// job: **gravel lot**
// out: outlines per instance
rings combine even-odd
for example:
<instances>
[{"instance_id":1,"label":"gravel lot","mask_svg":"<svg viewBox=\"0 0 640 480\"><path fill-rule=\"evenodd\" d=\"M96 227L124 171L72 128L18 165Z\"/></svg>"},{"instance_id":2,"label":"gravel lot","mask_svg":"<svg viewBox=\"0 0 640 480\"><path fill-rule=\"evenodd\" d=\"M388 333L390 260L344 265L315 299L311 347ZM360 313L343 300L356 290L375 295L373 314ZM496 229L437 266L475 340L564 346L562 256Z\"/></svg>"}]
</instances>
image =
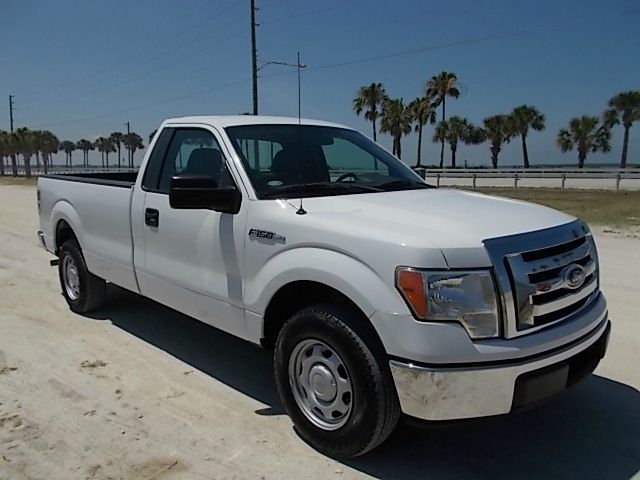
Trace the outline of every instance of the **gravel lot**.
<instances>
[{"instance_id":1,"label":"gravel lot","mask_svg":"<svg viewBox=\"0 0 640 480\"><path fill-rule=\"evenodd\" d=\"M387 444L367 456L348 462L334 461L315 452L297 437L276 396L268 353L136 295L117 288L109 289L109 306L90 318L71 314L59 292L56 269L48 267L49 254L38 245L34 187L0 185L0 443L0 479L139 479L324 478L557 478L629 479L640 471L640 283L640 238L631 233L598 230L597 239L601 254L603 287L607 295L614 324L609 353L594 375L565 394L539 408L514 415L443 427L417 428L403 424Z\"/></svg>"}]
</instances>

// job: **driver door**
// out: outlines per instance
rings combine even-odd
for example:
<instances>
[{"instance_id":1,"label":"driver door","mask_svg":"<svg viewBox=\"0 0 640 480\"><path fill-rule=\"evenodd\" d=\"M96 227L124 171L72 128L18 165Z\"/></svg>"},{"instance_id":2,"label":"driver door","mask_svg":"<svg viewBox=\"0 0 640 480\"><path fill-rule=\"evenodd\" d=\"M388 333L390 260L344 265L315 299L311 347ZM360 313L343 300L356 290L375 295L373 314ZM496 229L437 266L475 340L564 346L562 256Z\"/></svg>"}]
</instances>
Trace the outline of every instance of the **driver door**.
<instances>
[{"instance_id":1,"label":"driver door","mask_svg":"<svg viewBox=\"0 0 640 480\"><path fill-rule=\"evenodd\" d=\"M159 302L209 324L244 338L243 290L240 258L244 255L243 231L246 219L246 208L241 207L239 214L222 213L207 209L179 210L171 208L169 201L169 185L172 176L189 175L204 175L216 178L221 186L228 182L234 182L226 164L225 155L213 131L200 126L173 128L157 179L145 178L143 208L133 209L141 216L143 245L136 255L136 270L141 293Z\"/></svg>"}]
</instances>

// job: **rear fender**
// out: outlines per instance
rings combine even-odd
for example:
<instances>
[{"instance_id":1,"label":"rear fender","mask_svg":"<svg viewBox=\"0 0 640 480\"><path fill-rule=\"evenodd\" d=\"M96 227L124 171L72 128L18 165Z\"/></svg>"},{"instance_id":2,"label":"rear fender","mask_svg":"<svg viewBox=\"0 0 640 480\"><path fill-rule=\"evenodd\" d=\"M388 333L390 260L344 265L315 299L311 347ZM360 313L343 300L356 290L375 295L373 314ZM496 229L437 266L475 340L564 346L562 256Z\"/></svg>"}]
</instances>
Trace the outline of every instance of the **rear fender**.
<instances>
[{"instance_id":1,"label":"rear fender","mask_svg":"<svg viewBox=\"0 0 640 480\"><path fill-rule=\"evenodd\" d=\"M51 231L50 235L53 240L53 249L55 249L58 241L56 237L57 234L58 224L62 221L66 222L72 230L82 250L86 244L84 236L84 231L82 222L77 212L70 202L63 200L59 200L54 205L51 211L51 217L50 225Z\"/></svg>"}]
</instances>

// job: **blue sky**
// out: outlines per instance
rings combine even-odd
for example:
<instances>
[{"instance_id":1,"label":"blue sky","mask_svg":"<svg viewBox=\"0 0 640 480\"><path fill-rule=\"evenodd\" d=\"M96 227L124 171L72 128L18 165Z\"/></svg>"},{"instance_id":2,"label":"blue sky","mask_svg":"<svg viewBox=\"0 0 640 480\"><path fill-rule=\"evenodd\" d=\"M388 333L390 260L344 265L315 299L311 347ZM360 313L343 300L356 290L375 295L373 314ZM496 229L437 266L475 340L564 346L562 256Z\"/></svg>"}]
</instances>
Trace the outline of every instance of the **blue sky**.
<instances>
[{"instance_id":1,"label":"blue sky","mask_svg":"<svg viewBox=\"0 0 640 480\"><path fill-rule=\"evenodd\" d=\"M447 115L462 115L477 123L491 114L508 112L522 103L535 104L547 117L546 131L532 134L529 143L532 163L574 163L575 153L561 154L554 143L557 131L573 116L585 114L599 115L612 95L624 90L640 89L640 62L636 61L640 44L640 9L636 0L519 0L453 0L446 2L427 0L329 0L314 2L298 0L257 0L259 62L282 61L294 63L297 50L308 67L302 74L302 115L344 123L370 134L371 126L352 112L351 102L359 86L376 81L383 82L389 95L409 101L422 93L426 79L444 69L458 74L463 96L447 103ZM62 139L92 138L125 129L126 120L145 138L165 117L192 114L242 113L251 110L248 0L55 0L3 0L0 21L0 95L5 106L8 94L16 95L15 125L50 129ZM271 64L260 71L260 113L283 115L297 115L296 70ZM476 165L489 163L488 145L461 148L457 159ZM616 128L611 154L590 156L587 162L619 162L622 133ZM521 164L520 144L517 140L506 146L501 157L502 165ZM428 164L436 162L439 148L431 142L432 128L427 129L422 156ZM630 161L640 163L640 126L631 131ZM416 137L412 135L403 140L404 161L415 161ZM9 129L8 113L3 105L0 129ZM390 147L390 137L380 136L381 143Z\"/></svg>"}]
</instances>

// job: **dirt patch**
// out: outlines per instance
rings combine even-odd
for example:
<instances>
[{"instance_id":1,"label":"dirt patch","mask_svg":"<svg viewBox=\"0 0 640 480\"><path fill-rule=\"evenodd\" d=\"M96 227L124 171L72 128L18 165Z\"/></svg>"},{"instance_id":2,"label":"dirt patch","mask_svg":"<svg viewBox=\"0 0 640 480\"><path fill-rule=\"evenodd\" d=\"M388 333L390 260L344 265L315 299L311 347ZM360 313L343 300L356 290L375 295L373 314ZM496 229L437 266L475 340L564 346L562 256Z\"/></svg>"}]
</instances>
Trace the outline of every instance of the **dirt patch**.
<instances>
[{"instance_id":1,"label":"dirt patch","mask_svg":"<svg viewBox=\"0 0 640 480\"><path fill-rule=\"evenodd\" d=\"M80 364L81 368L92 369L98 368L105 367L109 364L101 360L92 360L94 361L85 360Z\"/></svg>"}]
</instances>

